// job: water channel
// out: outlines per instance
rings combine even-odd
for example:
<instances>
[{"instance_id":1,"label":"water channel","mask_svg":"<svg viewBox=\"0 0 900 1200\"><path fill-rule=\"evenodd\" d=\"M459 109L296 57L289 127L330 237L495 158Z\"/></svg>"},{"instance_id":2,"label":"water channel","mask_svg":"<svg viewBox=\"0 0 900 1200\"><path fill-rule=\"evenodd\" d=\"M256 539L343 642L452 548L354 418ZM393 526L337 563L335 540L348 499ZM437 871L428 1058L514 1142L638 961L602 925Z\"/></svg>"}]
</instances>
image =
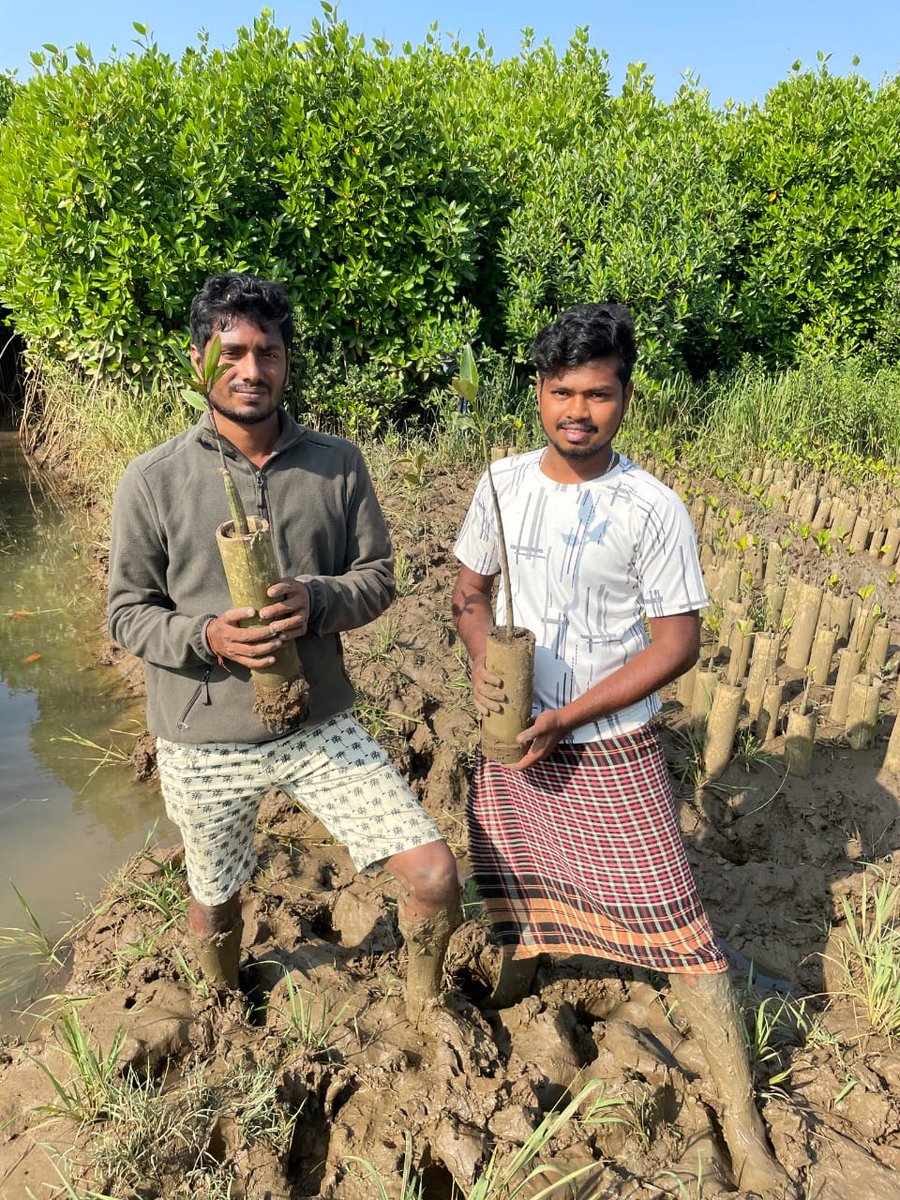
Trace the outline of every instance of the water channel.
<instances>
[{"instance_id":1,"label":"water channel","mask_svg":"<svg viewBox=\"0 0 900 1200\"><path fill-rule=\"evenodd\" d=\"M99 664L105 601L90 562L91 530L84 515L57 504L52 489L28 464L14 431L0 431L0 1032L16 1027L15 1012L26 1004L40 977L39 963L9 931L32 926L12 884L19 890L50 941L57 940L100 894L106 879L141 845L159 817L164 841L172 839L154 786L133 781L132 767L123 760L142 725L142 705L131 697L114 668Z\"/></svg>"}]
</instances>

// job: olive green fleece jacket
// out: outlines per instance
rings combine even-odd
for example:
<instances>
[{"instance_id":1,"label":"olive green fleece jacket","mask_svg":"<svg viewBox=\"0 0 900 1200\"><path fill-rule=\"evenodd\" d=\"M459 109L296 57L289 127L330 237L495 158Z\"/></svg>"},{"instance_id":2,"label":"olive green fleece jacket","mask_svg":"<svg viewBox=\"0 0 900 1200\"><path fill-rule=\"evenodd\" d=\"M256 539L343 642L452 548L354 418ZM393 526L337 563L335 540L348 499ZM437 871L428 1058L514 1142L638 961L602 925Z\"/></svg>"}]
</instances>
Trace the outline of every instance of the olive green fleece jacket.
<instances>
[{"instance_id":1,"label":"olive green fleece jacket","mask_svg":"<svg viewBox=\"0 0 900 1200\"><path fill-rule=\"evenodd\" d=\"M134 460L124 471L113 505L109 575L109 630L114 641L144 661L148 727L153 734L180 743L240 742L257 743L273 739L252 711L254 693L249 670L235 663L219 666L204 637L206 623L232 606L215 539L216 527L229 519L216 440L206 413L195 426ZM347 441L306 429L279 409L281 431L272 454L259 470L224 440L229 469L248 512L269 520L282 575L308 584L311 606L308 632L296 642L311 691L309 725L350 707L355 695L345 670L339 633L371 622L391 603L395 593L391 544L366 466L358 449Z\"/></svg>"}]
</instances>

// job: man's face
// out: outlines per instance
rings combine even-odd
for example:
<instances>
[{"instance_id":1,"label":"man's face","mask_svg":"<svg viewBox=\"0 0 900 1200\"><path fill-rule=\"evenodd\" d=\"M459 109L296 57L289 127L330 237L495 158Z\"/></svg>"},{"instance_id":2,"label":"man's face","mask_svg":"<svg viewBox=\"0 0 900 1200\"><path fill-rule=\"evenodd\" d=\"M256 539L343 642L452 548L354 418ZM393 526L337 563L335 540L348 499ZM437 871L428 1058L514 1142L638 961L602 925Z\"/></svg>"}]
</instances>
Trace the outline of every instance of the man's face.
<instances>
[{"instance_id":1,"label":"man's face","mask_svg":"<svg viewBox=\"0 0 900 1200\"><path fill-rule=\"evenodd\" d=\"M552 451L565 460L585 462L596 459L599 470L605 469L611 454L610 445L623 420L633 389L632 381L623 387L617 373L620 363L616 355L587 363L537 380L537 390L540 418Z\"/></svg>"},{"instance_id":2,"label":"man's face","mask_svg":"<svg viewBox=\"0 0 900 1200\"><path fill-rule=\"evenodd\" d=\"M288 358L279 327L274 323L261 327L245 319L235 318L227 330L214 330L213 336L219 336L221 343L220 365L228 368L211 389L210 401L214 410L230 420L246 425L262 422L271 417L281 402L287 374ZM191 357L198 366L201 359L198 347L191 346Z\"/></svg>"}]
</instances>

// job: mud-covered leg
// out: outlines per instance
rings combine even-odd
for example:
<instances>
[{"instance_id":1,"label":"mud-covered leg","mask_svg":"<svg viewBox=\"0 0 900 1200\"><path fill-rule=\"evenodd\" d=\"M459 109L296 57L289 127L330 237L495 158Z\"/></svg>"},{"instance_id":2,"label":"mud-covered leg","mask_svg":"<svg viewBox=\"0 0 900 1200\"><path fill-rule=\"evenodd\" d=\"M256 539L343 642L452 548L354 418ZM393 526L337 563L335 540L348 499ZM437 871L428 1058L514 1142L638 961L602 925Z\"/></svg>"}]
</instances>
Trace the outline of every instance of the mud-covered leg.
<instances>
[{"instance_id":1,"label":"mud-covered leg","mask_svg":"<svg viewBox=\"0 0 900 1200\"><path fill-rule=\"evenodd\" d=\"M500 1009L512 1006L529 994L539 962L539 956L515 960L504 953L500 958L495 985L488 1002L489 1007Z\"/></svg>"},{"instance_id":2,"label":"mud-covered leg","mask_svg":"<svg viewBox=\"0 0 900 1200\"><path fill-rule=\"evenodd\" d=\"M425 1007L439 997L443 964L449 939L458 919L459 883L455 858L443 840L436 841L399 853L384 861L383 868L395 876L400 886L398 924L408 950L406 1005L410 1020L417 1024Z\"/></svg>"},{"instance_id":3,"label":"mud-covered leg","mask_svg":"<svg viewBox=\"0 0 900 1200\"><path fill-rule=\"evenodd\" d=\"M763 1123L755 1105L753 1083L741 1018L732 986L726 974L688 975L672 973L669 978L673 994L679 1005L679 1010L689 1023L693 1035L701 1043L718 1096L723 1133L731 1158L735 1182L743 1190L757 1193L769 1200L795 1196L795 1192L787 1174L775 1159L768 1144Z\"/></svg>"},{"instance_id":4,"label":"mud-covered leg","mask_svg":"<svg viewBox=\"0 0 900 1200\"><path fill-rule=\"evenodd\" d=\"M458 907L454 904L444 907L432 916L421 918L410 918L401 913L398 920L399 928L407 946L408 960L406 987L406 1006L408 1018L417 1025L429 1002L436 1000L440 995L443 964L450 936L456 925Z\"/></svg>"},{"instance_id":5,"label":"mud-covered leg","mask_svg":"<svg viewBox=\"0 0 900 1200\"><path fill-rule=\"evenodd\" d=\"M188 913L188 927L191 945L195 959L205 980L214 987L236 990L238 986L238 973L243 925L238 894L222 904L210 906L203 905L192 896Z\"/></svg>"}]
</instances>

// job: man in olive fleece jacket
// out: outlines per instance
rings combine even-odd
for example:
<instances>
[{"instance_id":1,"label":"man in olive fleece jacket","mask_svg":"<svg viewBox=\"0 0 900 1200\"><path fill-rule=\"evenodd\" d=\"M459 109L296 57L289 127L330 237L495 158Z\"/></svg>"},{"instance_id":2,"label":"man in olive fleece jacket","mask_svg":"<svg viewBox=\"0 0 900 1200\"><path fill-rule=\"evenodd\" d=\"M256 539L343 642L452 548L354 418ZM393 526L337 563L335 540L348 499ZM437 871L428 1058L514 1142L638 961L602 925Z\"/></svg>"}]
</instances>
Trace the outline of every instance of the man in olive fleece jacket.
<instances>
[{"instance_id":1,"label":"man in olive fleece jacket","mask_svg":"<svg viewBox=\"0 0 900 1200\"><path fill-rule=\"evenodd\" d=\"M348 848L358 870L383 866L400 885L400 923L409 951L408 1009L417 1020L427 999L438 995L442 960L458 903L456 862L435 826L372 738L350 716L354 693L344 666L339 633L373 621L394 599L393 552L363 456L351 443L301 427L281 408L292 334L291 310L282 286L247 275L229 274L208 279L191 306L192 359L199 365L213 336L219 335L224 373L210 391L211 408L194 427L135 459L124 473L114 500L110 554L109 623L111 637L145 663L148 727L156 737L161 784L168 814L182 831L191 897L187 921L204 974L216 985L237 987L241 929L239 889L255 867L252 845L260 797L276 783L315 813ZM242 627L254 610L232 606L215 539L216 527L229 519L217 437L247 512L270 522L282 577L267 590L273 603L259 612L263 625ZM301 727L275 738L254 713L250 668L269 666L278 647L294 639L311 692L309 713Z\"/></svg>"}]
</instances>

